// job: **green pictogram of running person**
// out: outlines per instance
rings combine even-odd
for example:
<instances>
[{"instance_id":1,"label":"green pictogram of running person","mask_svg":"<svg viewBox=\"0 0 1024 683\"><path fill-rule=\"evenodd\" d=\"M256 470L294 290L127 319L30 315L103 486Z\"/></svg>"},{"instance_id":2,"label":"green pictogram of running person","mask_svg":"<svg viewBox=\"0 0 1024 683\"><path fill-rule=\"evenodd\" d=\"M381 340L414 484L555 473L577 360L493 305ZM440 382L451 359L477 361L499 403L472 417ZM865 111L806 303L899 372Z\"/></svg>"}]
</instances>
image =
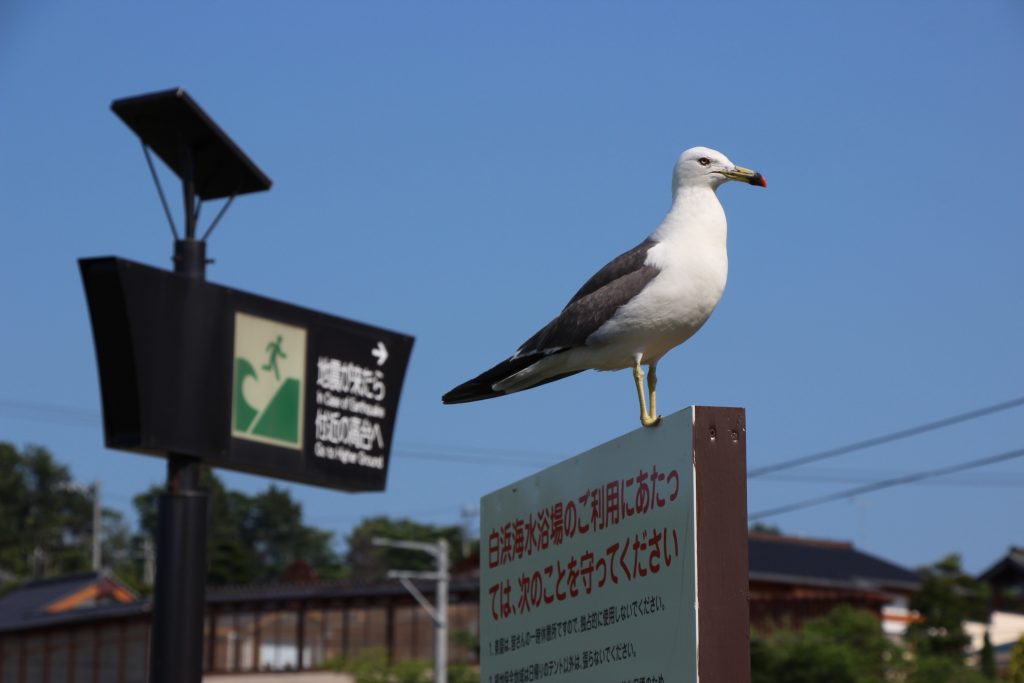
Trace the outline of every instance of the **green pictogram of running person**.
<instances>
[{"instance_id":1,"label":"green pictogram of running person","mask_svg":"<svg viewBox=\"0 0 1024 683\"><path fill-rule=\"evenodd\" d=\"M267 344L266 350L269 355L268 362L260 367L264 370L273 370L276 380L280 381L280 376L277 362L278 358L286 359L288 357L281 348L282 342L282 336L278 335L276 340Z\"/></svg>"},{"instance_id":2,"label":"green pictogram of running person","mask_svg":"<svg viewBox=\"0 0 1024 683\"><path fill-rule=\"evenodd\" d=\"M289 324L237 311L235 315L234 372L232 387L232 437L298 450L303 450L304 401L307 369L307 329Z\"/></svg>"}]
</instances>

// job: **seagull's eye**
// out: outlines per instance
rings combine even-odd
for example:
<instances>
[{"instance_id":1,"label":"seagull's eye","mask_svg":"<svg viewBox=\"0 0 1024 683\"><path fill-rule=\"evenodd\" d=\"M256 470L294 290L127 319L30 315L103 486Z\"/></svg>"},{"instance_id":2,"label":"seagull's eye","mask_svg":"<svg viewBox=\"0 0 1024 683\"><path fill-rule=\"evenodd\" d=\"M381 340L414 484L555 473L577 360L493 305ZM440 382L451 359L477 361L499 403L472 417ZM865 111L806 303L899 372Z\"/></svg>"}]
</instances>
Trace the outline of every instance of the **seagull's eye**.
<instances>
[{"instance_id":1,"label":"seagull's eye","mask_svg":"<svg viewBox=\"0 0 1024 683\"><path fill-rule=\"evenodd\" d=\"M702 157L698 159L698 163L703 166L707 167L710 163L710 160L706 157Z\"/></svg>"}]
</instances>

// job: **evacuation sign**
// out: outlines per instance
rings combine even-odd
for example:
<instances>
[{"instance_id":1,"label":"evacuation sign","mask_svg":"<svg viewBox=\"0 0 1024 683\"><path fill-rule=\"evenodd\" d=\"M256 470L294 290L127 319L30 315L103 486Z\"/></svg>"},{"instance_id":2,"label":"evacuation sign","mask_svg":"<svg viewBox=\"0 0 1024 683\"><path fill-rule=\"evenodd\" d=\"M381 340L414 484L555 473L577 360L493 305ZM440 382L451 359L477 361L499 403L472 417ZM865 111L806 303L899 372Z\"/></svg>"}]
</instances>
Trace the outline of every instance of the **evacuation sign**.
<instances>
[{"instance_id":1,"label":"evacuation sign","mask_svg":"<svg viewBox=\"0 0 1024 683\"><path fill-rule=\"evenodd\" d=\"M239 312L235 315L234 368L232 399L232 436L295 449L302 450L307 334L306 329Z\"/></svg>"},{"instance_id":2,"label":"evacuation sign","mask_svg":"<svg viewBox=\"0 0 1024 683\"><path fill-rule=\"evenodd\" d=\"M201 459L207 465L349 491L382 491L385 487L401 391L414 340L407 335L120 259L108 257L80 261L92 322L102 389L105 439L108 446L149 455L177 454Z\"/></svg>"}]
</instances>

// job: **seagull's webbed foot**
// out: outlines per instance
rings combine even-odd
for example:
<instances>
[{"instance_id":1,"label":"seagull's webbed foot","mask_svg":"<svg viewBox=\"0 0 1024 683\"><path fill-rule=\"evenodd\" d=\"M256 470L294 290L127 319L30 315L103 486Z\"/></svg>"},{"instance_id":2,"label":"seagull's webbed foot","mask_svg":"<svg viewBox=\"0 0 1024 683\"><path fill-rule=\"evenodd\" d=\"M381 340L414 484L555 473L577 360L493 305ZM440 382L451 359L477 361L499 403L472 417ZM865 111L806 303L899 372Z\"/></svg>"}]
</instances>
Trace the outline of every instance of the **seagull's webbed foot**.
<instances>
[{"instance_id":1,"label":"seagull's webbed foot","mask_svg":"<svg viewBox=\"0 0 1024 683\"><path fill-rule=\"evenodd\" d=\"M655 400L654 387L656 386L655 365L649 364L650 375L648 379L648 385L651 392L651 412L647 411L646 399L643 386L644 373L641 367L640 361L640 357L636 357L633 369L633 375L640 405L640 419L642 427L649 427L657 425L660 421L660 417L657 416L655 408Z\"/></svg>"}]
</instances>

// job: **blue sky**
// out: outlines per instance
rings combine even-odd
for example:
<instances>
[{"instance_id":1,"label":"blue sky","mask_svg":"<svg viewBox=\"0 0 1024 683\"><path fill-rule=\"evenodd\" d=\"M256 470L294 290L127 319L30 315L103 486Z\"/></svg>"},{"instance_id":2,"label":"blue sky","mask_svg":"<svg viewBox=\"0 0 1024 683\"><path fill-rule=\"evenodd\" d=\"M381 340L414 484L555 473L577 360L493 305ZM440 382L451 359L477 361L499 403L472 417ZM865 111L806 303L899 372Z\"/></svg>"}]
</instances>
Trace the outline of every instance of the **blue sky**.
<instances>
[{"instance_id":1,"label":"blue sky","mask_svg":"<svg viewBox=\"0 0 1024 683\"><path fill-rule=\"evenodd\" d=\"M730 280L722 303L703 330L659 365L659 408L670 413L691 404L744 406L748 414L748 466L757 467L1024 395L1022 225L1024 7L1018 1L806 3L561 2L481 3L188 2L175 4L9 0L0 5L0 216L5 244L1 254L0 439L48 446L82 480L102 479L107 504L129 511L131 496L165 478L163 461L103 449L92 339L76 258L109 254L170 268L171 238L137 141L108 108L116 98L182 85L275 182L271 192L239 198L210 240L211 281L411 334L417 339L401 404L387 493L353 495L289 484L311 522L344 534L365 515L383 514L451 524L485 493L638 426L630 374L589 373L514 396L465 406L441 406L441 393L503 358L555 314L591 272L650 233L668 208L671 168L681 149L707 144L767 176L768 190L730 184L718 192L730 221ZM928 483L900 487L765 520L795 534L850 540L866 550L913 567L959 551L970 570L982 570L1022 537L1024 462L1014 461ZM750 481L749 508L765 509L892 476L961 462L1024 446L1023 408L793 471L792 477ZM233 487L260 491L270 480L222 472Z\"/></svg>"}]
</instances>

